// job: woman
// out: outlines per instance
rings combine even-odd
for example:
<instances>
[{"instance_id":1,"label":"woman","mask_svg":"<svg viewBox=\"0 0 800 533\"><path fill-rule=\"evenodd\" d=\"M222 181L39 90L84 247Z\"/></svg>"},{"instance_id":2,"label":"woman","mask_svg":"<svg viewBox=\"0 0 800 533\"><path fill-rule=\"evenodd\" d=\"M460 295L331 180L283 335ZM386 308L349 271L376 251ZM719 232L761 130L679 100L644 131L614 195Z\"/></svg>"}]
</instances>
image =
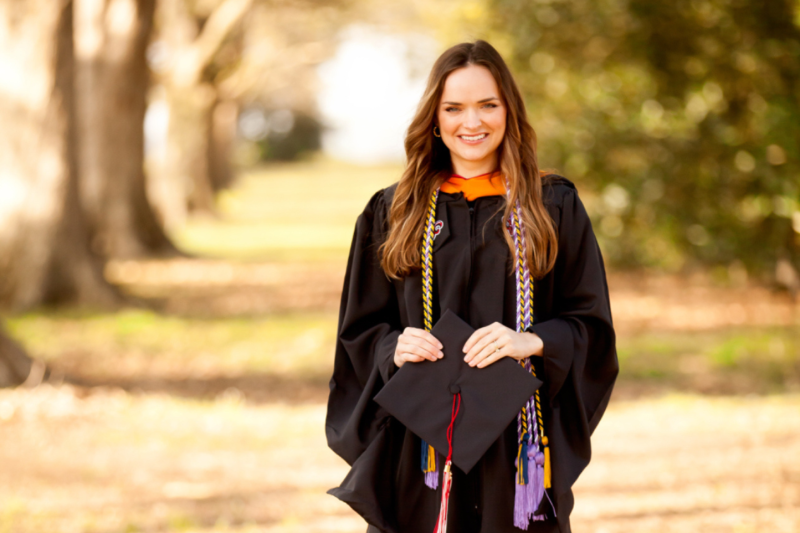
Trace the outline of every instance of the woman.
<instances>
[{"instance_id":1,"label":"woman","mask_svg":"<svg viewBox=\"0 0 800 533\"><path fill-rule=\"evenodd\" d=\"M590 437L607 405L618 368L603 260L588 218L574 185L565 178L538 170L535 133L527 121L523 100L506 64L492 46L481 40L450 47L436 62L405 141L408 164L399 182L374 194L357 222L344 284L326 428L328 445L354 467L340 488L329 491L349 504L369 522L370 532L433 532L441 508L441 457L375 403L373 398L401 366L442 358L441 343L428 331L448 308L476 329L463 348L467 364L481 369L505 357L518 360L545 383L468 475L454 466L447 524L455 532L570 531L569 516L573 506L571 487L590 459Z\"/></svg>"}]
</instances>

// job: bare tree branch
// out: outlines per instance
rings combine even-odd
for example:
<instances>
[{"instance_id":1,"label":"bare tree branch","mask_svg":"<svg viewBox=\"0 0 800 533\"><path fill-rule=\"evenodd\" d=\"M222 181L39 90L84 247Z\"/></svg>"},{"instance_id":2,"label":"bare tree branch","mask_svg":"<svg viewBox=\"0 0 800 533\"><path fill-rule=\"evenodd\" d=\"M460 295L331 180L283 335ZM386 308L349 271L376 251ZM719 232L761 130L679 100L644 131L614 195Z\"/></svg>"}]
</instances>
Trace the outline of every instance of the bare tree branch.
<instances>
[{"instance_id":1,"label":"bare tree branch","mask_svg":"<svg viewBox=\"0 0 800 533\"><path fill-rule=\"evenodd\" d=\"M173 85L185 87L195 85L199 82L203 70L209 63L234 26L240 21L252 4L252 0L226 0L212 12L199 35L178 57L171 77Z\"/></svg>"}]
</instances>

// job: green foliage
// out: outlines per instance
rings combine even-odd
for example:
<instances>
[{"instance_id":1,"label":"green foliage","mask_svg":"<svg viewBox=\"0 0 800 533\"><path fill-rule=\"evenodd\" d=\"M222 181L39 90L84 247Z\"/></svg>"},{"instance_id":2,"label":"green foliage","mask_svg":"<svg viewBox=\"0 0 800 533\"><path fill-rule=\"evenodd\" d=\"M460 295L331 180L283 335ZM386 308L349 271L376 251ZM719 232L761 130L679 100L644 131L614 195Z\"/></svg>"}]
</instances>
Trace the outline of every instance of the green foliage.
<instances>
[{"instance_id":1,"label":"green foliage","mask_svg":"<svg viewBox=\"0 0 800 533\"><path fill-rule=\"evenodd\" d=\"M772 327L766 328L724 329L702 332L645 332L618 338L618 351L621 383L658 384L693 390L730 393L736 391L770 393L796 390L800 384L800 336L794 327Z\"/></svg>"},{"instance_id":2,"label":"green foliage","mask_svg":"<svg viewBox=\"0 0 800 533\"><path fill-rule=\"evenodd\" d=\"M321 148L322 124L313 116L302 113L296 113L293 126L290 131L283 133L270 132L264 139L258 142L260 161L296 161Z\"/></svg>"},{"instance_id":3,"label":"green foliage","mask_svg":"<svg viewBox=\"0 0 800 533\"><path fill-rule=\"evenodd\" d=\"M538 0L534 2L492 0L492 24L512 43L507 57L526 98L529 113L540 138L541 166L557 169L576 182L587 197L607 259L618 266L642 266L677 270L689 263L745 266L750 272L769 272L781 256L800 266L800 36L796 3L789 0L680 0L672 2L651 2L644 0Z\"/></svg>"}]
</instances>

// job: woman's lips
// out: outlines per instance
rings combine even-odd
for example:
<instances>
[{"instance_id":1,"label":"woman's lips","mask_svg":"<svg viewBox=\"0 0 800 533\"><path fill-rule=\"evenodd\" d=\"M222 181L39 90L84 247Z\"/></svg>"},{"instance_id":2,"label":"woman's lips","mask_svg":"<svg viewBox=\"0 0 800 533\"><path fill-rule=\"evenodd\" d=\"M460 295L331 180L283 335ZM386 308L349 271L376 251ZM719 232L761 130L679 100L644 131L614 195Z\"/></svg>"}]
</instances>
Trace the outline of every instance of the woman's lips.
<instances>
[{"instance_id":1,"label":"woman's lips","mask_svg":"<svg viewBox=\"0 0 800 533\"><path fill-rule=\"evenodd\" d=\"M488 137L488 133L482 133L484 134L472 135L459 135L458 138L463 142L470 144L478 144L484 141Z\"/></svg>"}]
</instances>

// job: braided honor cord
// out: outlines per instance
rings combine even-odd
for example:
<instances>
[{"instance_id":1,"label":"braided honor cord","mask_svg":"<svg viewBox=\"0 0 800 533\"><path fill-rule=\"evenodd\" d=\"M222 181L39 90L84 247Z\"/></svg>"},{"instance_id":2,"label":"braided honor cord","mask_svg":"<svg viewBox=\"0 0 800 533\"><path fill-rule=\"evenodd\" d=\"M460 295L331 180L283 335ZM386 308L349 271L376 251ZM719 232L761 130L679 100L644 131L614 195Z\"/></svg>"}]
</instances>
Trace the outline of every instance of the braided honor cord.
<instances>
[{"instance_id":1,"label":"braided honor cord","mask_svg":"<svg viewBox=\"0 0 800 533\"><path fill-rule=\"evenodd\" d=\"M425 223L421 253L423 290L423 315L424 329L430 333L432 326L432 251L434 235L436 205L439 191L438 189L432 193L429 204L428 213ZM434 448L422 438L421 443L421 468L425 476L425 484L432 489L438 489L438 462Z\"/></svg>"},{"instance_id":2,"label":"braided honor cord","mask_svg":"<svg viewBox=\"0 0 800 533\"><path fill-rule=\"evenodd\" d=\"M516 459L517 470L515 491L514 522L516 527L527 530L530 520L538 521L546 519L546 514L536 514L543 497L547 494L546 489L551 487L550 458L548 440L545 434L539 393L537 389L518 415L518 453ZM517 200L512 211L508 226L514 243L517 308L516 323L518 332L526 331L533 321L534 297L534 286L526 258L526 243L524 229L519 216L520 204ZM535 376L535 370L529 357L519 361L521 365ZM531 412L535 408L535 415Z\"/></svg>"}]
</instances>

